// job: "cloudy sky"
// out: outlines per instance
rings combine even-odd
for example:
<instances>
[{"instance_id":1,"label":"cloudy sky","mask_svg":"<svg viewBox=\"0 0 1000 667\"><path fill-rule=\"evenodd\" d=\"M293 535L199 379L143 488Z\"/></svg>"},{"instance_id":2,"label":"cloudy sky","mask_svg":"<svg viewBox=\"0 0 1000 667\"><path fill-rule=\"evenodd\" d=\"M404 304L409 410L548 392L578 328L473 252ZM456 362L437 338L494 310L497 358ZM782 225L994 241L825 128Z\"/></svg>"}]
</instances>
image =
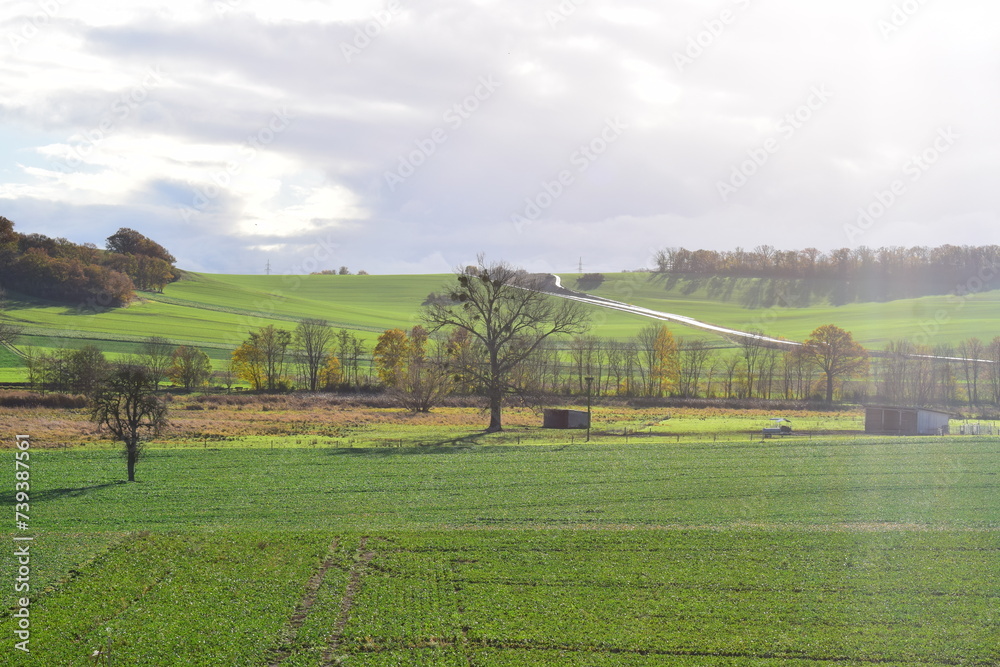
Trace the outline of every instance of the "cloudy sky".
<instances>
[{"instance_id":1,"label":"cloudy sky","mask_svg":"<svg viewBox=\"0 0 1000 667\"><path fill-rule=\"evenodd\" d=\"M374 273L447 272L483 253L537 270L592 270L611 271L649 266L655 250L669 246L723 249L768 244L780 248L997 243L1000 139L1000 4L981 0L838 0L730 0L697 2L672 0L372 0L174 0L170 3L61 0L6 0L0 13L0 212L20 230L98 243L121 226L130 226L168 246L185 269L236 273L298 273L346 265Z\"/></svg>"}]
</instances>

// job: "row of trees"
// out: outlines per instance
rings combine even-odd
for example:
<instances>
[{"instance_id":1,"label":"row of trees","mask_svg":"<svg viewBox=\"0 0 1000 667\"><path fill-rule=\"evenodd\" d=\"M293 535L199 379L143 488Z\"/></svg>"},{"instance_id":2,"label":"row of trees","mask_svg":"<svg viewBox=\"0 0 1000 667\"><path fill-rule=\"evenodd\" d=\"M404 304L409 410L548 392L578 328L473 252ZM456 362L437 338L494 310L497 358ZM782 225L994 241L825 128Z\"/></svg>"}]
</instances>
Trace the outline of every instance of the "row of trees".
<instances>
[{"instance_id":1,"label":"row of trees","mask_svg":"<svg viewBox=\"0 0 1000 667\"><path fill-rule=\"evenodd\" d=\"M710 398L714 399L747 398L832 401L842 397L859 402L874 401L907 405L1000 405L1000 335L987 344L974 337L956 344L924 345L907 340L890 341L885 350L868 354L848 333L830 324L817 329L802 346L775 346L753 337L742 338L735 346L716 347L701 339L669 341L667 328L652 324L631 340L612 340L589 336L574 337L566 347L543 346L527 360L519 373L522 384L532 393L585 394L587 377L593 378L591 390L594 396Z\"/></svg>"},{"instance_id":2,"label":"row of trees","mask_svg":"<svg viewBox=\"0 0 1000 667\"><path fill-rule=\"evenodd\" d=\"M342 266L337 270L329 269L313 272L309 275L352 275L347 266ZM363 270L359 270L356 275L362 276L369 275L367 271Z\"/></svg>"},{"instance_id":3,"label":"row of trees","mask_svg":"<svg viewBox=\"0 0 1000 667\"><path fill-rule=\"evenodd\" d=\"M657 273L679 276L746 277L780 279L826 279L839 281L848 292L860 297L889 299L928 294L951 293L971 280L982 281L984 289L1000 281L1000 245L976 246L905 247L893 246L875 249L864 246L856 248L841 248L825 253L815 248L800 250L780 250L768 245L760 245L751 250L739 248L731 251L695 250L675 247L658 250L655 259ZM852 291L851 285L865 286Z\"/></svg>"},{"instance_id":4,"label":"row of trees","mask_svg":"<svg viewBox=\"0 0 1000 667\"><path fill-rule=\"evenodd\" d=\"M594 396L644 397L807 399L815 397L832 401L843 381L864 375L868 365L868 355L851 337L849 333L832 326L818 328L804 346L776 347L762 337L749 336L741 339L736 349L712 347L702 339L676 340L666 326L655 324L644 328L634 339L621 341L589 336L575 336L565 348L543 343L523 361L516 375L519 391L530 394L582 394L590 390Z\"/></svg>"},{"instance_id":5,"label":"row of trees","mask_svg":"<svg viewBox=\"0 0 1000 667\"><path fill-rule=\"evenodd\" d=\"M933 346L917 344L907 340L891 341L879 359L871 381L876 397L889 403L923 405L931 404L946 405L966 402L971 406L988 404L1000 406L1000 335L987 342L974 337L965 340L956 345L944 344Z\"/></svg>"},{"instance_id":6,"label":"row of trees","mask_svg":"<svg viewBox=\"0 0 1000 667\"><path fill-rule=\"evenodd\" d=\"M122 228L106 239L106 249L100 249L92 244L75 244L64 238L52 238L39 234L22 234L14 231L14 223L0 216L0 282L27 294L57 300L69 300L103 306L123 305L132 300L134 289L162 291L165 285L179 278L179 273L174 266L175 258L156 242L129 228Z\"/></svg>"},{"instance_id":7,"label":"row of trees","mask_svg":"<svg viewBox=\"0 0 1000 667\"><path fill-rule=\"evenodd\" d=\"M101 387L115 366L107 359L102 351L93 345L86 345L78 349L66 349L50 351L41 351L30 348L24 349L29 384L35 388L56 391L67 391L91 395ZM205 386L212 376L211 360L205 352L192 346L175 346L163 337L151 337L142 343L139 354L125 357L119 362L128 365L142 366L147 370L155 390L165 377L175 385L190 390Z\"/></svg>"},{"instance_id":8,"label":"row of trees","mask_svg":"<svg viewBox=\"0 0 1000 667\"><path fill-rule=\"evenodd\" d=\"M248 337L232 353L230 371L234 377L247 383L256 391L286 391L295 386L312 391L337 389L347 387L362 387L370 382L370 365L365 363L367 350L363 340L357 334L345 329L334 331L324 319L307 319L302 321L291 331L268 325L250 332Z\"/></svg>"}]
</instances>

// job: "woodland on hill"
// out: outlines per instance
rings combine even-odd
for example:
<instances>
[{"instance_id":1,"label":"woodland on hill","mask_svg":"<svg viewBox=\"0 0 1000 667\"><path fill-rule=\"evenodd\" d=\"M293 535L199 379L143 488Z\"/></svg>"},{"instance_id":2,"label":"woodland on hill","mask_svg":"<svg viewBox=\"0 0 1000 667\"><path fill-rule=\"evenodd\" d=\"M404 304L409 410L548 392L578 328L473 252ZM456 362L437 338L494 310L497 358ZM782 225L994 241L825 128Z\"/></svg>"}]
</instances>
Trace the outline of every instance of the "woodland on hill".
<instances>
[{"instance_id":1,"label":"woodland on hill","mask_svg":"<svg viewBox=\"0 0 1000 667\"><path fill-rule=\"evenodd\" d=\"M106 249L101 249L91 243L77 244L62 238L52 238L37 233L23 234L15 231L13 222L0 215L0 284L28 295L59 301L76 302L91 308L125 305L134 297L134 290L162 291L165 285L178 279L181 273L174 267L175 259L164 247L132 229L122 228L106 239Z\"/></svg>"},{"instance_id":2,"label":"woodland on hill","mask_svg":"<svg viewBox=\"0 0 1000 667\"><path fill-rule=\"evenodd\" d=\"M799 307L824 299L835 305L861 301L885 301L931 295L959 293L970 290L983 291L1000 287L1000 245L966 246L945 245L938 247L913 246L841 248L825 253L815 248L800 250L780 250L768 245L760 245L751 250L739 248L731 251L691 250L679 247L665 248L656 253L654 270L672 287L682 280L687 290L705 286L716 297L725 299L727 294L735 293L733 281L742 278L768 279L781 284L771 286L770 294L742 295L742 299L755 298L761 302L743 304L752 307L777 305Z\"/></svg>"}]
</instances>

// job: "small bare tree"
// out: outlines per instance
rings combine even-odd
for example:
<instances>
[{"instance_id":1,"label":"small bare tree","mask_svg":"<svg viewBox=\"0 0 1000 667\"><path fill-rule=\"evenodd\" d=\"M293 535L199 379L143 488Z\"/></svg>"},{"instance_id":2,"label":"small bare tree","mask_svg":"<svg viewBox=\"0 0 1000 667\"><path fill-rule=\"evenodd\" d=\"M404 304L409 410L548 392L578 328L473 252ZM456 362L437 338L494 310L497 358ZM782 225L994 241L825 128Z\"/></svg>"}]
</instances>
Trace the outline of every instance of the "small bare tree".
<instances>
[{"instance_id":1,"label":"small bare tree","mask_svg":"<svg viewBox=\"0 0 1000 667\"><path fill-rule=\"evenodd\" d=\"M452 375L446 359L438 358L424 358L411 360L401 381L399 388L390 391L394 394L401 405L414 413L426 413L439 404L451 391L453 387Z\"/></svg>"},{"instance_id":2,"label":"small bare tree","mask_svg":"<svg viewBox=\"0 0 1000 667\"><path fill-rule=\"evenodd\" d=\"M174 346L167 338L160 336L149 336L140 345L139 362L148 367L155 381L155 388L159 388L159 383L166 374L171 365Z\"/></svg>"},{"instance_id":3,"label":"small bare tree","mask_svg":"<svg viewBox=\"0 0 1000 667\"><path fill-rule=\"evenodd\" d=\"M0 319L0 345L5 346L11 346L22 332L21 326L12 321L5 319ZM0 312L6 309L7 296L6 289L0 285Z\"/></svg>"},{"instance_id":4,"label":"small bare tree","mask_svg":"<svg viewBox=\"0 0 1000 667\"><path fill-rule=\"evenodd\" d=\"M127 463L128 482L135 482L135 467L141 452L141 438L143 434L158 434L166 425L167 406L155 393L155 380L148 368L139 364L117 364L103 381L95 393L91 415L92 420L110 431L114 438L124 444Z\"/></svg>"},{"instance_id":5,"label":"small bare tree","mask_svg":"<svg viewBox=\"0 0 1000 667\"><path fill-rule=\"evenodd\" d=\"M711 350L703 339L683 340L679 345L680 361L680 370L678 392L682 397L697 397L700 391L701 379L707 363L711 355Z\"/></svg>"}]
</instances>

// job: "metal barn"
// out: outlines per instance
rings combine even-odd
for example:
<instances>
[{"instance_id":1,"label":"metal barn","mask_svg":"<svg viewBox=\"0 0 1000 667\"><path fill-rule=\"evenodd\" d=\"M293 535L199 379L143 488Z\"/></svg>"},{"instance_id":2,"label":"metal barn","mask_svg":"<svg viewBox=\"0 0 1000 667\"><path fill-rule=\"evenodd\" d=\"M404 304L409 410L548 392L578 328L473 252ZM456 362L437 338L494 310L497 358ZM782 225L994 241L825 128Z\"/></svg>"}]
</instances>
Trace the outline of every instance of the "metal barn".
<instances>
[{"instance_id":1,"label":"metal barn","mask_svg":"<svg viewBox=\"0 0 1000 667\"><path fill-rule=\"evenodd\" d=\"M940 435L949 433L949 422L951 417L949 413L923 408L884 406L867 406L865 418L865 432L872 434L911 435Z\"/></svg>"},{"instance_id":2,"label":"metal barn","mask_svg":"<svg viewBox=\"0 0 1000 667\"><path fill-rule=\"evenodd\" d=\"M543 428L568 429L586 429L589 425L588 413L585 411L562 409L544 409Z\"/></svg>"}]
</instances>

